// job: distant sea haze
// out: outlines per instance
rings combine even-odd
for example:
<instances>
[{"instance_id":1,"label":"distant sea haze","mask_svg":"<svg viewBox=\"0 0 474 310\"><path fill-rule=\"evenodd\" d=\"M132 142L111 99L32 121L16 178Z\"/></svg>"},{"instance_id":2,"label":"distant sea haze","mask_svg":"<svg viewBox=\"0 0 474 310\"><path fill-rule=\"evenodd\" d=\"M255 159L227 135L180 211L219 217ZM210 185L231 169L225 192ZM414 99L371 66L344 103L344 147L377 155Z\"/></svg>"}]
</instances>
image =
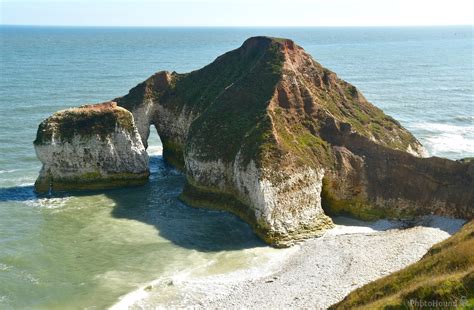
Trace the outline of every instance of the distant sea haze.
<instances>
[{"instance_id":1,"label":"distant sea haze","mask_svg":"<svg viewBox=\"0 0 474 310\"><path fill-rule=\"evenodd\" d=\"M262 35L290 38L303 47L320 63L360 89L368 100L396 119L419 139L431 155L457 159L474 156L474 124L473 37L472 27L297 28L122 28L26 27L0 26L0 308L63 307L106 307L116 303L118 298L145 283L177 272L206 273L216 269L231 271L272 260L274 250L264 247L247 226L229 214L209 212L185 207L176 199L184 182L183 176L164 167L160 156L152 156L152 172L150 184L138 189L72 197L38 198L33 194L32 185L40 168L32 144L39 123L53 112L72 106L105 101L127 93L130 88L160 70L187 72L204 66L226 51L236 48L249 36ZM159 155L162 147L155 132L150 143L151 155Z\"/></svg>"}]
</instances>

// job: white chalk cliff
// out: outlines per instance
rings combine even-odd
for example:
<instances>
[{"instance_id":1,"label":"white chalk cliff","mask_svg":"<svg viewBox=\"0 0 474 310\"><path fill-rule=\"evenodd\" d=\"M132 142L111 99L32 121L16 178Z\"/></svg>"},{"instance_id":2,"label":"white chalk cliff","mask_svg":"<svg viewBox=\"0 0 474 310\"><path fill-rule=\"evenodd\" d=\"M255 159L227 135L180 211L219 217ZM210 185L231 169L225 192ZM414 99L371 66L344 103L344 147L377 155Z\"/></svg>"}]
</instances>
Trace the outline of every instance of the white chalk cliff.
<instances>
[{"instance_id":1,"label":"white chalk cliff","mask_svg":"<svg viewBox=\"0 0 474 310\"><path fill-rule=\"evenodd\" d=\"M124 108L119 107L113 102L94 105L87 105L58 112L47 119L40 125L35 143L36 153L43 165L35 185L37 192L67 190L109 188L120 186L136 185L146 183L149 173L147 153L134 123L132 114Z\"/></svg>"},{"instance_id":2,"label":"white chalk cliff","mask_svg":"<svg viewBox=\"0 0 474 310\"><path fill-rule=\"evenodd\" d=\"M148 176L148 161L145 150L151 124L155 127L163 144L163 156L166 162L180 170L186 175L186 184L180 197L187 205L230 211L245 220L263 240L275 246L288 246L299 240L320 234L333 224L328 214L349 214L363 219L412 217L422 214L433 214L469 218L473 217L474 195L474 162L451 161L439 158L424 158L424 149L414 136L393 119L367 101L356 87L338 78L336 74L323 67L291 40L261 37L247 39L242 46L221 56L204 68L185 74L158 72L132 89L127 95L114 99L117 104L109 103L59 112L41 124L35 144L38 156L44 165L36 185L38 191L91 188L104 188L144 183Z\"/></svg>"}]
</instances>

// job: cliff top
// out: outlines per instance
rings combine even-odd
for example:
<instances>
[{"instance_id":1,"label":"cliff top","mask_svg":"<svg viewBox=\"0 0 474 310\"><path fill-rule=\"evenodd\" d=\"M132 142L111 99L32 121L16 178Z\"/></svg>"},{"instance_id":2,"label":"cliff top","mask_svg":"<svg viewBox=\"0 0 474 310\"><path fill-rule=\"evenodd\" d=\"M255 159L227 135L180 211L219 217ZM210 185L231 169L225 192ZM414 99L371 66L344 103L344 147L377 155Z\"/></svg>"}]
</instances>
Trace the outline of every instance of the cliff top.
<instances>
[{"instance_id":1,"label":"cliff top","mask_svg":"<svg viewBox=\"0 0 474 310\"><path fill-rule=\"evenodd\" d=\"M76 135L85 136L98 135L102 137L115 131L117 124L130 132L134 131L133 116L129 111L123 108L118 106L116 102L111 101L98 104L90 104L58 111L41 123L38 129L36 138L34 142L36 145L49 142L53 139L57 141L70 141Z\"/></svg>"},{"instance_id":2,"label":"cliff top","mask_svg":"<svg viewBox=\"0 0 474 310\"><path fill-rule=\"evenodd\" d=\"M315 164L328 163L330 156L328 146L327 133L344 127L347 132L355 132L389 148L421 154L421 144L395 120L367 101L357 88L341 79L333 72L323 67L291 39L256 36L248 39L239 47L216 58L214 62L198 70L185 74L159 72L129 91L128 95L115 99L119 105L131 110L145 101L158 102L171 110L178 111L185 110L199 116L190 128L189 137L204 155L230 161L241 151L244 159L278 158L288 151L298 156L303 162Z\"/></svg>"},{"instance_id":3,"label":"cliff top","mask_svg":"<svg viewBox=\"0 0 474 310\"><path fill-rule=\"evenodd\" d=\"M249 38L245 40L241 47L242 48L265 48L269 46L271 44L277 44L281 47L284 48L293 49L295 48L295 44L293 40L285 38L274 37L266 36L255 36Z\"/></svg>"}]
</instances>

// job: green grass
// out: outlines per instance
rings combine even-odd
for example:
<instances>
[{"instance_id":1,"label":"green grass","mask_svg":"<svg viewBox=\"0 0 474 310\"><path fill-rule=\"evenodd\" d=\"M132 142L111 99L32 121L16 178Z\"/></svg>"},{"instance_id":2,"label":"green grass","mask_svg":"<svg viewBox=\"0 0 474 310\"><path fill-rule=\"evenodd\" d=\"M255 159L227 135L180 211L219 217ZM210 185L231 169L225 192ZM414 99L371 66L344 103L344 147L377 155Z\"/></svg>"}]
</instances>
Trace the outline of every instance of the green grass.
<instances>
[{"instance_id":1,"label":"green grass","mask_svg":"<svg viewBox=\"0 0 474 310\"><path fill-rule=\"evenodd\" d=\"M338 304L334 305L329 309L408 309L421 308L414 306L413 301L422 302L442 302L448 305L457 305L459 309L472 309L474 305L474 221L470 221L458 232L446 240L433 246L423 258L418 262L409 266L402 270L368 284L354 291ZM443 308L457 308L453 306ZM464 306L460 304L465 302Z\"/></svg>"},{"instance_id":2,"label":"green grass","mask_svg":"<svg viewBox=\"0 0 474 310\"><path fill-rule=\"evenodd\" d=\"M240 51L236 51L226 54L212 66L217 65L213 70L225 70L214 77L218 81L211 81L203 93L198 96L209 103L207 107L191 126L188 138L192 147L198 149L204 160L215 160L219 159L229 163L234 160L239 150L245 163L252 159L258 161L260 148L259 146L271 138L271 123L267 113L268 104L273 95L275 88L280 76L284 59L281 51L274 42L268 41L269 47L264 49L257 49L249 51L249 55L242 57ZM203 70L211 70L206 66ZM226 66L219 63L223 62Z\"/></svg>"},{"instance_id":3,"label":"green grass","mask_svg":"<svg viewBox=\"0 0 474 310\"><path fill-rule=\"evenodd\" d=\"M258 153L275 149L269 146L275 142L271 136L271 122L266 112L268 105L281 74L284 58L280 45L284 40L263 39L257 41L258 47L254 47L249 43L238 49L225 53L210 64L198 70L185 74L172 74L172 84L165 89L157 90L154 85L157 74L132 89L128 95L116 99L120 105L130 110L145 100L149 99L159 103L173 114L179 115L184 111L198 116L189 129L188 136L179 140L185 141L202 155L204 160L213 160L220 159L227 162L233 161L240 149L245 162L253 159L258 161ZM183 155L185 147L169 140L165 133L159 133L164 143L170 146L170 150L164 145L165 158L178 168L184 167Z\"/></svg>"},{"instance_id":4,"label":"green grass","mask_svg":"<svg viewBox=\"0 0 474 310\"><path fill-rule=\"evenodd\" d=\"M112 107L107 103L103 104L89 105L69 109L57 112L40 124L34 144L39 145L45 143L51 142L53 136L63 142L71 142L75 136L89 137L95 135L103 139L115 131L116 126L120 126L130 133L134 132L133 118L132 114L128 111L122 108Z\"/></svg>"}]
</instances>

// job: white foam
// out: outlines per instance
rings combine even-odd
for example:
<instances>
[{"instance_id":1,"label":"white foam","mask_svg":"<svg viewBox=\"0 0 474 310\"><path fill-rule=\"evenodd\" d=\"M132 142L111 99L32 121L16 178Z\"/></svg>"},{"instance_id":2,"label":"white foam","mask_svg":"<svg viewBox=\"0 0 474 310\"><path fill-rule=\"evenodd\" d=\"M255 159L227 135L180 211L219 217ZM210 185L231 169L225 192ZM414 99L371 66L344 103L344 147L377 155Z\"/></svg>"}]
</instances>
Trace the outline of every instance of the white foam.
<instances>
[{"instance_id":1,"label":"white foam","mask_svg":"<svg viewBox=\"0 0 474 310\"><path fill-rule=\"evenodd\" d=\"M54 209L63 208L67 203L70 199L72 197L64 197L62 198L48 198L34 199L25 201L25 202L28 206L41 208L50 209Z\"/></svg>"},{"instance_id":2,"label":"white foam","mask_svg":"<svg viewBox=\"0 0 474 310\"><path fill-rule=\"evenodd\" d=\"M460 121L464 121L469 120L474 121L474 116L458 115L460 116L456 116L455 119Z\"/></svg>"},{"instance_id":3,"label":"white foam","mask_svg":"<svg viewBox=\"0 0 474 310\"><path fill-rule=\"evenodd\" d=\"M425 138L427 145L430 149L433 154L445 152L457 153L462 154L467 154L464 156L469 156L474 153L474 139L467 138L461 134L445 133L436 136Z\"/></svg>"},{"instance_id":4,"label":"white foam","mask_svg":"<svg viewBox=\"0 0 474 310\"><path fill-rule=\"evenodd\" d=\"M121 297L120 301L108 309L115 310L128 309L139 301L144 299L150 294L143 288L141 288L128 294L122 297Z\"/></svg>"},{"instance_id":5,"label":"white foam","mask_svg":"<svg viewBox=\"0 0 474 310\"><path fill-rule=\"evenodd\" d=\"M5 271L11 268L11 267L5 264L1 263L0 264L0 271Z\"/></svg>"},{"instance_id":6,"label":"white foam","mask_svg":"<svg viewBox=\"0 0 474 310\"><path fill-rule=\"evenodd\" d=\"M425 122L423 123L414 124L412 127L420 131L425 132L425 135L420 137L424 145L429 149L430 153L434 155L446 153L459 154L459 157L468 157L474 155L474 124L470 125L457 125L437 123L431 123Z\"/></svg>"},{"instance_id":7,"label":"white foam","mask_svg":"<svg viewBox=\"0 0 474 310\"><path fill-rule=\"evenodd\" d=\"M110 308L114 310L129 309L134 307L141 308L147 308L147 305L152 304L154 309L164 308L166 303L161 305L156 303L156 299L159 300L163 291L171 288L176 291L175 294L181 298L175 302L182 303L184 299L193 301L199 300L199 296L206 295L209 291L213 291L213 296L217 297L228 293L233 284L245 281L251 279L261 278L276 272L290 256L298 251L298 245L291 248L279 250L267 247L242 250L250 255L253 254L253 260L249 268L245 268L230 272L206 276L196 276L196 271L212 267L216 260L207 260L205 264L200 264L196 266L187 268L178 272L170 273L150 282L136 290L122 296L118 302Z\"/></svg>"},{"instance_id":8,"label":"white foam","mask_svg":"<svg viewBox=\"0 0 474 310\"><path fill-rule=\"evenodd\" d=\"M149 146L147 149L149 156L157 156L162 155L163 149L163 147L161 146Z\"/></svg>"},{"instance_id":9,"label":"white foam","mask_svg":"<svg viewBox=\"0 0 474 310\"><path fill-rule=\"evenodd\" d=\"M8 296L4 295L0 295L0 304L2 303L6 303L10 300Z\"/></svg>"},{"instance_id":10,"label":"white foam","mask_svg":"<svg viewBox=\"0 0 474 310\"><path fill-rule=\"evenodd\" d=\"M464 125L457 125L441 123L421 122L423 123L417 123L412 125L412 127L419 129L435 132L454 133L470 134L474 134L474 124Z\"/></svg>"}]
</instances>

